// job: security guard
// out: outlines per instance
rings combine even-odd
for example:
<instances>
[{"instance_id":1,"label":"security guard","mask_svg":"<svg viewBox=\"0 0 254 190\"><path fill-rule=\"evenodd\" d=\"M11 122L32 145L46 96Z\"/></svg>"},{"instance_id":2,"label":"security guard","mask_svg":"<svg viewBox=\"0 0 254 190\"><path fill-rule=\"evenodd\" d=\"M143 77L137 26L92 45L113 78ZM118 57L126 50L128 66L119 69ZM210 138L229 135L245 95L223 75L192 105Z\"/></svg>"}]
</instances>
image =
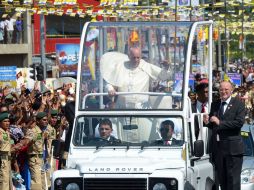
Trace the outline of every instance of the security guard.
<instances>
[{"instance_id":1,"label":"security guard","mask_svg":"<svg viewBox=\"0 0 254 190\"><path fill-rule=\"evenodd\" d=\"M41 171L43 164L43 145L44 141L43 132L41 128L37 125L40 121L45 120L43 121L47 120L47 114L44 112L39 112L36 116L36 124L34 121L33 123L27 131L23 140L19 143L14 146L14 150L19 150L21 147L29 145L28 150L29 168L31 175L31 190L42 190L42 176Z\"/></svg>"},{"instance_id":2,"label":"security guard","mask_svg":"<svg viewBox=\"0 0 254 190\"><path fill-rule=\"evenodd\" d=\"M52 153L52 142L55 138L56 140L56 131L49 123L48 125L48 120L44 119L39 120L37 124L42 130L43 132L44 142L43 146L44 154L44 166L42 172L42 189L45 190L46 190L51 186L50 181L50 172L54 172L53 171L52 165L53 167L55 165L51 159L53 159L51 155ZM53 117L57 116L57 110L50 110L51 119L52 121ZM52 123L51 121L50 123Z\"/></svg>"},{"instance_id":3,"label":"security guard","mask_svg":"<svg viewBox=\"0 0 254 190\"><path fill-rule=\"evenodd\" d=\"M58 121L58 110L51 110L50 115L49 126L48 124L47 130L49 134L48 142L49 156L50 157L52 158L52 141L56 139L57 138L57 134L59 130L60 123ZM54 168L55 170L55 167Z\"/></svg>"},{"instance_id":4,"label":"security guard","mask_svg":"<svg viewBox=\"0 0 254 190\"><path fill-rule=\"evenodd\" d=\"M0 173L0 189L3 190L7 190L11 189L10 179L11 171L10 165L11 161L10 162L11 152L11 142L10 135L8 131L10 125L9 114L5 112L0 114L0 156L1 160Z\"/></svg>"},{"instance_id":5,"label":"security guard","mask_svg":"<svg viewBox=\"0 0 254 190\"><path fill-rule=\"evenodd\" d=\"M48 136L48 149L51 156L52 144L52 142L55 138L56 140L57 135L57 131L56 130L60 127L56 125L60 125L58 123L58 118L57 120L58 115L58 111L56 110L51 110L50 115L50 121L48 126L46 130L49 135Z\"/></svg>"}]
</instances>

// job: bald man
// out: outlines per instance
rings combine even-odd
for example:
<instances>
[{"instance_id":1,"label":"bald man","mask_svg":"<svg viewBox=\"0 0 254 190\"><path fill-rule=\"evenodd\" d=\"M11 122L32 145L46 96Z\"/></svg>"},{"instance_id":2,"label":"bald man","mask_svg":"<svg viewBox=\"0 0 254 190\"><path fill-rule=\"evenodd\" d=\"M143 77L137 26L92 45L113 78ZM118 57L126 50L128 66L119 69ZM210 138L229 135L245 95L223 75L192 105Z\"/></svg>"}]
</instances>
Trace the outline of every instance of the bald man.
<instances>
[{"instance_id":1,"label":"bald man","mask_svg":"<svg viewBox=\"0 0 254 190\"><path fill-rule=\"evenodd\" d=\"M110 52L112 56L123 56L122 63L117 66L112 74L107 76L108 77L103 77L107 83L108 83L106 87L108 92L110 96L114 96L118 92L149 92L150 84L152 80L166 80L171 78L170 71L161 68L152 64L148 63L142 59L141 51L140 47L132 47L129 49L129 53L128 57L124 57L124 55L116 52ZM135 108L140 109L149 107L148 100L148 95L139 95L134 93L133 95L124 95L118 96L116 104L116 108ZM108 64L110 64L110 60L108 60Z\"/></svg>"},{"instance_id":2,"label":"bald man","mask_svg":"<svg viewBox=\"0 0 254 190\"><path fill-rule=\"evenodd\" d=\"M212 131L212 137L210 142L213 159L217 172L220 186L222 190L240 190L240 178L242 166L244 149L242 139L240 133L245 120L245 108L243 103L236 98L232 98L233 87L231 83L227 81L224 81L220 83L219 91L220 95L220 100L212 103L210 112L209 117L204 118L204 121L207 127L209 127Z\"/></svg>"}]
</instances>

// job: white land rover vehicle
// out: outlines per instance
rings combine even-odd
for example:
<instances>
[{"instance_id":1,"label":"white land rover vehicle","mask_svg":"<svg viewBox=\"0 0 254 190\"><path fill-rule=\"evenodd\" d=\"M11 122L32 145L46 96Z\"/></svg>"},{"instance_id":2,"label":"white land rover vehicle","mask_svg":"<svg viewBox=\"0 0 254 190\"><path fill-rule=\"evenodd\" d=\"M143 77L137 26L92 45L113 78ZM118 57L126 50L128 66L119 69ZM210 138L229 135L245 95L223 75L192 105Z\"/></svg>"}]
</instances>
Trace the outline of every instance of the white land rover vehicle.
<instances>
[{"instance_id":1,"label":"white land rover vehicle","mask_svg":"<svg viewBox=\"0 0 254 190\"><path fill-rule=\"evenodd\" d=\"M212 21L203 21L201 22L98 22L86 23L83 30L80 48L78 68L75 118L66 169L53 172L51 190L178 190L211 190L214 185L214 172L207 153L207 131L202 126L202 114L192 113L191 101L187 94L194 87L194 77L197 72L209 80L209 103L211 102L212 82ZM142 47L142 61L152 64L156 71L166 70L170 72L164 81L152 76L153 70L146 71L149 81L149 91L133 91L137 79L132 70L121 73L123 65L129 61L127 56L129 48L134 45ZM176 142L169 145L154 143L161 138L160 129L161 121L170 120L174 122L174 130L173 137ZM100 138L98 127L100 121L105 118L111 120L113 127L113 131L111 135L115 137L116 141L110 141ZM109 82L108 78L113 79L119 88L128 90L117 92L115 97L109 97L106 88ZM198 117L200 131L198 141L195 137L194 117ZM120 83L127 85L122 88Z\"/></svg>"}]
</instances>

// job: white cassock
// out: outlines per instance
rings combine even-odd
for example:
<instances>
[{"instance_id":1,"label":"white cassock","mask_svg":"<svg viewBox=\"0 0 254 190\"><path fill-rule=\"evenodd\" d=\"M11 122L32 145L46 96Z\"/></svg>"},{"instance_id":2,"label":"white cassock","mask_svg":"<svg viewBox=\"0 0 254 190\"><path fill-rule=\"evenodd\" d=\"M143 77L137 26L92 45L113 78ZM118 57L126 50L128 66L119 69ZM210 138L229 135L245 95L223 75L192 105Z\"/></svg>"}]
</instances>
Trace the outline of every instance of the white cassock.
<instances>
[{"instance_id":1,"label":"white cassock","mask_svg":"<svg viewBox=\"0 0 254 190\"><path fill-rule=\"evenodd\" d=\"M117 92L149 92L150 80L166 80L171 78L171 75L169 71L161 68L152 64L148 63L141 58L140 63L137 68L132 68L128 56L124 54L117 52L108 52L103 55L100 62L100 69L103 79L108 83L107 90L110 90L117 86ZM135 93L130 95L124 95L118 96L116 104L117 108L135 108L139 109L144 108L148 108L149 106L148 102L149 96L147 95L140 95Z\"/></svg>"}]
</instances>

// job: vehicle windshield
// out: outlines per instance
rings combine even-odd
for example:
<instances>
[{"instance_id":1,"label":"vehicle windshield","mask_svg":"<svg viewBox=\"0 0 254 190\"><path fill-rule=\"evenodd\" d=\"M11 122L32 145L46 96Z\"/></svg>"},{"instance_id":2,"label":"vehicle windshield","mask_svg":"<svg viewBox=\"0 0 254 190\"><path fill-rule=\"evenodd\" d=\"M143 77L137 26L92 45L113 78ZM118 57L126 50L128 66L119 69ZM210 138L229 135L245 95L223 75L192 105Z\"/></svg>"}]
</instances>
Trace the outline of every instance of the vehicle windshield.
<instances>
[{"instance_id":1,"label":"vehicle windshield","mask_svg":"<svg viewBox=\"0 0 254 190\"><path fill-rule=\"evenodd\" d=\"M82 36L83 42L81 46L81 55L80 84L79 110L102 110L145 109L158 109L181 110L183 105L183 101L184 77L187 47L190 29L193 23L191 22L98 22L94 22L87 26L86 33ZM194 88L194 77L196 73L203 74L200 78L207 78L207 74L208 51L207 47L208 41L208 26L200 26L195 32L195 37L192 48L190 76L190 90Z\"/></svg>"},{"instance_id":2,"label":"vehicle windshield","mask_svg":"<svg viewBox=\"0 0 254 190\"><path fill-rule=\"evenodd\" d=\"M253 140L250 132L243 132L242 130L241 134L244 144L244 156L254 156L254 151Z\"/></svg>"},{"instance_id":3,"label":"vehicle windshield","mask_svg":"<svg viewBox=\"0 0 254 190\"><path fill-rule=\"evenodd\" d=\"M134 147L139 146L140 148L150 146L155 147L159 146L170 147L179 147L183 145L183 121L181 117L151 117L139 116L107 117L103 116L89 117L83 116L77 118L73 138L73 144L76 146L85 146L106 147L104 146Z\"/></svg>"}]
</instances>

